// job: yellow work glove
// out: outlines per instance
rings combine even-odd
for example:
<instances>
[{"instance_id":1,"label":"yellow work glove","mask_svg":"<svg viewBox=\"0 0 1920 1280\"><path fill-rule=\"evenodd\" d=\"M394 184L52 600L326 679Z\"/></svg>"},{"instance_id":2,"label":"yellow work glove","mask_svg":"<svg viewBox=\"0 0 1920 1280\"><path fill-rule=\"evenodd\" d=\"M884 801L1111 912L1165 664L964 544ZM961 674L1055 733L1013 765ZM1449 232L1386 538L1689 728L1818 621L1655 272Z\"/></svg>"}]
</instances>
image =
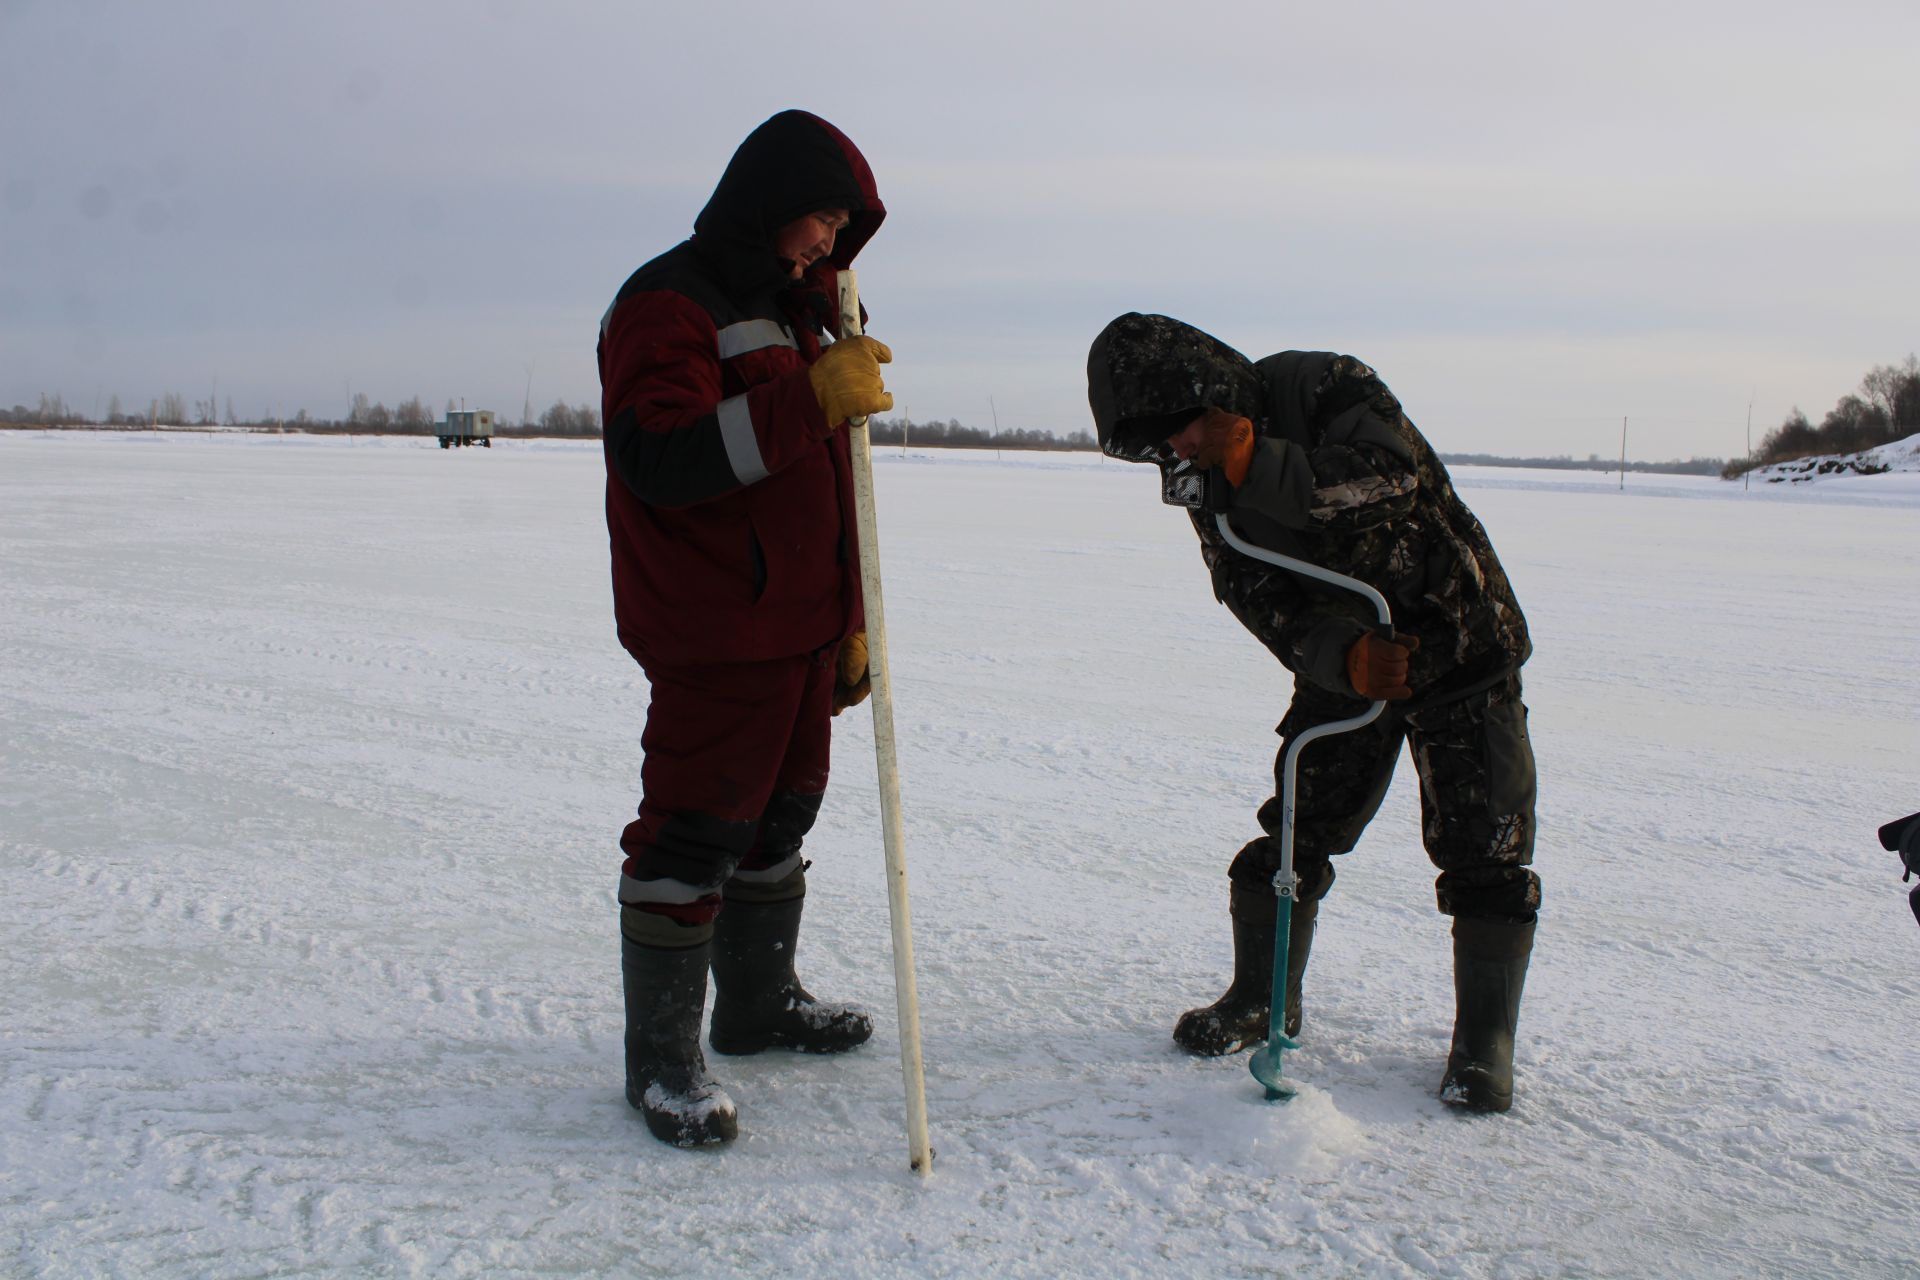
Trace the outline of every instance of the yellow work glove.
<instances>
[{"instance_id":1,"label":"yellow work glove","mask_svg":"<svg viewBox=\"0 0 1920 1280\"><path fill-rule=\"evenodd\" d=\"M865 630L849 635L842 643L837 656L836 682L832 702L832 715L837 716L844 710L865 700L871 691L871 682L868 667L869 656Z\"/></svg>"},{"instance_id":2,"label":"yellow work glove","mask_svg":"<svg viewBox=\"0 0 1920 1280\"><path fill-rule=\"evenodd\" d=\"M814 394L831 427L853 418L890 410L894 399L886 392L879 366L892 360L890 349L876 339L860 336L843 339L830 345L807 371Z\"/></svg>"}]
</instances>

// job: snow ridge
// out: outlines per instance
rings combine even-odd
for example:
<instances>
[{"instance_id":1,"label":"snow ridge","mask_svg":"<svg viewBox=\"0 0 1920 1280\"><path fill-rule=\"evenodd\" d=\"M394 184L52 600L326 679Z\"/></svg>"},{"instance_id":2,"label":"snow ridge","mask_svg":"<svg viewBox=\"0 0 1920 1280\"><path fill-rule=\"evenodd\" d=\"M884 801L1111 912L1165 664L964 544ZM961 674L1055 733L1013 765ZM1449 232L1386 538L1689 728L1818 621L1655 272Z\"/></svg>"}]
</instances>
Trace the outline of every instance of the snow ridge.
<instances>
[{"instance_id":1,"label":"snow ridge","mask_svg":"<svg viewBox=\"0 0 1920 1280\"><path fill-rule=\"evenodd\" d=\"M1753 477L1769 484L1812 482L1831 477L1882 475L1891 472L1920 472L1920 433L1872 449L1846 454L1820 455L1772 464L1754 470Z\"/></svg>"}]
</instances>

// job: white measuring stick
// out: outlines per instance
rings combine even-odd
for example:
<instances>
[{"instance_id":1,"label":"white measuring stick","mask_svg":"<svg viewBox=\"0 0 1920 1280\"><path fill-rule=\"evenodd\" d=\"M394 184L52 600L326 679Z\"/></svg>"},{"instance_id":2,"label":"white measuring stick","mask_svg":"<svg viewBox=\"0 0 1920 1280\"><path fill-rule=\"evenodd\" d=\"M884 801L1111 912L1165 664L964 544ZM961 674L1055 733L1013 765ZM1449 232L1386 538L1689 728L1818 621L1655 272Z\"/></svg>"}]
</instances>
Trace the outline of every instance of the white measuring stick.
<instances>
[{"instance_id":1,"label":"white measuring stick","mask_svg":"<svg viewBox=\"0 0 1920 1280\"><path fill-rule=\"evenodd\" d=\"M932 1158L926 1109L919 1013L915 980L895 734L879 560L870 439L865 416L849 420L860 571L866 627L893 954L911 1169L923 1175L931 1171ZM839 338L846 339L862 334L856 275L852 270L838 271Z\"/></svg>"}]
</instances>

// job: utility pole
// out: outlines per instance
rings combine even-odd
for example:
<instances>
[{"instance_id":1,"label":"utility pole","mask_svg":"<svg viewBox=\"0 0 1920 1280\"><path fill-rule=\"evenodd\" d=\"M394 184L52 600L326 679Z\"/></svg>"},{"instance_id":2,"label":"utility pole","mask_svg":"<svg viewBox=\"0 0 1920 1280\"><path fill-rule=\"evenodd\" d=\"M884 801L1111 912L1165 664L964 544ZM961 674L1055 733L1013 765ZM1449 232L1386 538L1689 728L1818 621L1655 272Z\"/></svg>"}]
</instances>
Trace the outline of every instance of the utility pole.
<instances>
[{"instance_id":1,"label":"utility pole","mask_svg":"<svg viewBox=\"0 0 1920 1280\"><path fill-rule=\"evenodd\" d=\"M527 375L525 397L523 401L523 414L521 424L523 429L530 425L530 395L531 379L533 374L534 366L531 362L525 366Z\"/></svg>"},{"instance_id":2,"label":"utility pole","mask_svg":"<svg viewBox=\"0 0 1920 1280\"><path fill-rule=\"evenodd\" d=\"M1751 421L1753 405L1753 397L1751 394L1747 410L1746 441L1746 466L1743 472L1743 491L1750 491L1751 473L1754 463L1751 433Z\"/></svg>"}]
</instances>

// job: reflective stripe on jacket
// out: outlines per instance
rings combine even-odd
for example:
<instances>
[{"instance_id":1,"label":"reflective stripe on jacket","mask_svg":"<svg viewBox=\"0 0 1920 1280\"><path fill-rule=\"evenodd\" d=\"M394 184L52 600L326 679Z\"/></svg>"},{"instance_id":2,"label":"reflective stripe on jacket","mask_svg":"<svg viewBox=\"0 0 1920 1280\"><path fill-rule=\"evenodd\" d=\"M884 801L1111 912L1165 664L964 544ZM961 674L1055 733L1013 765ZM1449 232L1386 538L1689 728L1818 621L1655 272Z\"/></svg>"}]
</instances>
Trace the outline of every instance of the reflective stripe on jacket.
<instances>
[{"instance_id":1,"label":"reflective stripe on jacket","mask_svg":"<svg viewBox=\"0 0 1920 1280\"><path fill-rule=\"evenodd\" d=\"M643 665L762 661L816 650L862 626L847 431L829 426L814 396L806 368L819 357L833 270L846 267L885 216L866 163L845 136L817 117L791 110L769 119L744 141L696 224L696 235L633 272L603 317L598 348L607 474L606 500L616 621L621 642ZM846 208L851 216L831 255L797 283L774 249L775 232L787 219L824 208Z\"/></svg>"}]
</instances>

